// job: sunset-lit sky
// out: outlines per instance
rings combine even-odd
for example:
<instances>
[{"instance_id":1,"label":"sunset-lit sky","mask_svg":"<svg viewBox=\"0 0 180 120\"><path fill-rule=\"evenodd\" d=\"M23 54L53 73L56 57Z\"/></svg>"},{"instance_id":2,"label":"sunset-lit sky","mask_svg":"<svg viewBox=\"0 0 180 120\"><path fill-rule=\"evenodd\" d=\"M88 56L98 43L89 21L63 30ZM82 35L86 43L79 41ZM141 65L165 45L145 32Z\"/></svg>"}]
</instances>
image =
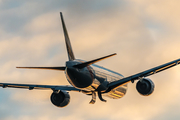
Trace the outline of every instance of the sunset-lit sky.
<instances>
[{"instance_id":1,"label":"sunset-lit sky","mask_svg":"<svg viewBox=\"0 0 180 120\"><path fill-rule=\"evenodd\" d=\"M68 59L59 14L60 10L63 13L65 22L68 30L74 52L76 58L87 60L91 60L100 57L114 53L118 53L116 56L107 59L98 63L100 65L118 72L126 76L134 74L173 60L180 58L180 0L152 0L148 1L142 0L67 0L31 0L27 1L21 0L0 0L0 82L35 84L65 85L69 84L66 79L63 71L33 70L16 69L15 66L63 66ZM103 103L98 98L94 105L88 104L92 96L87 96L81 93L74 92L70 92L71 100L69 105L64 108L57 108L51 103L50 98L52 91L44 90L29 90L9 88L6 89L0 88L0 120L57 120L109 120L156 120L161 119L166 120L173 119L180 120L180 66L177 66L149 77L155 83L155 91L151 96L145 97L140 95L136 90L136 84L129 83L127 93L123 98L115 100L106 98L107 102Z\"/></svg>"}]
</instances>

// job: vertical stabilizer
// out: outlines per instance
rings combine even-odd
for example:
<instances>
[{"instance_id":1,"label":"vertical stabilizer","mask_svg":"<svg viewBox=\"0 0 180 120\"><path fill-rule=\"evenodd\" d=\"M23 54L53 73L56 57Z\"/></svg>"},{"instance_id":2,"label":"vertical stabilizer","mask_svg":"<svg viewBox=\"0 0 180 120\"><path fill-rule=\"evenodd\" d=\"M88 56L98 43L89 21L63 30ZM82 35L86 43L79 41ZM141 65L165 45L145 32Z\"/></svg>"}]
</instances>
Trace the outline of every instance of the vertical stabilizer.
<instances>
[{"instance_id":1,"label":"vertical stabilizer","mask_svg":"<svg viewBox=\"0 0 180 120\"><path fill-rule=\"evenodd\" d=\"M62 23L63 29L65 40L67 50L69 61L71 61L75 59L71 45L70 41L66 27L64 21L62 13L60 11L60 15Z\"/></svg>"}]
</instances>

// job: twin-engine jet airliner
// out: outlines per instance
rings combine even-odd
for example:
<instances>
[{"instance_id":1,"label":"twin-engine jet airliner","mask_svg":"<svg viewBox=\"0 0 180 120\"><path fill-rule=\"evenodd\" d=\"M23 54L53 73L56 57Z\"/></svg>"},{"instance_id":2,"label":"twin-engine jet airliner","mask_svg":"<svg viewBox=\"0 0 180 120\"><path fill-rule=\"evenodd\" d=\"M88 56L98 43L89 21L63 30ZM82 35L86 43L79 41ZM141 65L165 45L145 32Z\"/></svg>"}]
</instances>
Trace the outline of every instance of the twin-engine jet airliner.
<instances>
[{"instance_id":1,"label":"twin-engine jet airliner","mask_svg":"<svg viewBox=\"0 0 180 120\"><path fill-rule=\"evenodd\" d=\"M102 97L106 96L114 99L118 99L124 96L126 92L127 88L127 84L130 82L134 83L135 80L139 80L138 81L136 85L136 88L139 93L144 96L147 96L152 94L154 90L154 83L148 78L147 77L154 74L162 71L177 65L180 63L180 59L175 60L171 62L161 65L128 77L124 77L121 74L97 65L93 63L97 62L113 56L117 54L113 54L103 57L89 61L79 60L81 59L76 59L73 52L68 34L63 17L62 13L60 11L60 16L62 24L65 40L67 51L68 56L69 60L67 61L65 66L51 67L18 67L16 68L38 69L44 69L55 70L64 71L65 74L68 81L71 85L63 85L65 86L57 85L43 85L23 84L1 83L0 82L0 86L4 88L8 87L17 88L23 88L31 90L36 89L48 89L53 91L50 98L52 103L56 106L59 107L64 107L68 105L70 101L70 96L68 92L66 91L74 91L81 92L87 95L91 95L92 97L91 101L88 103L93 104L94 104L96 100L96 94L97 94L100 100L104 102L106 102L106 100Z\"/></svg>"}]
</instances>

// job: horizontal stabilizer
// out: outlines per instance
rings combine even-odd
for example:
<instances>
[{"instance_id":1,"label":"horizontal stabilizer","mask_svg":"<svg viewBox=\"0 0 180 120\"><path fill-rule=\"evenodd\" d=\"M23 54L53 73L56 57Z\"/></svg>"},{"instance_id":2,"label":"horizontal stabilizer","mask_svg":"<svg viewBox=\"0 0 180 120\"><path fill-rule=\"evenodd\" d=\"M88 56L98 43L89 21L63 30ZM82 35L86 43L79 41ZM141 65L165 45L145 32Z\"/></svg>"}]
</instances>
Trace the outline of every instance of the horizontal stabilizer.
<instances>
[{"instance_id":1,"label":"horizontal stabilizer","mask_svg":"<svg viewBox=\"0 0 180 120\"><path fill-rule=\"evenodd\" d=\"M15 67L17 68L30 69L43 69L56 70L60 70L64 71L66 67Z\"/></svg>"},{"instance_id":2,"label":"horizontal stabilizer","mask_svg":"<svg viewBox=\"0 0 180 120\"><path fill-rule=\"evenodd\" d=\"M73 66L73 67L81 69L82 68L86 67L99 61L103 60L112 56L116 55L116 53L103 57L93 60L79 64Z\"/></svg>"}]
</instances>

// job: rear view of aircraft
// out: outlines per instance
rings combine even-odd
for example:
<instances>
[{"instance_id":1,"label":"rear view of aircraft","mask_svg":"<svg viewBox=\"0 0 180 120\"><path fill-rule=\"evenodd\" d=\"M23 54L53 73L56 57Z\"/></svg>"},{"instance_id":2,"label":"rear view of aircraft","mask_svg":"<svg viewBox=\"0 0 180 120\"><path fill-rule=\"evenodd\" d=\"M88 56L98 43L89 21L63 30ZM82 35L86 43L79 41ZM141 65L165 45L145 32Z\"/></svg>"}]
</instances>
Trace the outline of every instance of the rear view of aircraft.
<instances>
[{"instance_id":1,"label":"rear view of aircraft","mask_svg":"<svg viewBox=\"0 0 180 120\"><path fill-rule=\"evenodd\" d=\"M103 57L89 61L79 60L81 59L76 59L73 52L68 34L63 17L62 13L60 11L60 15L64 34L67 51L69 60L67 61L66 62L66 66L50 67L18 67L16 68L38 69L42 69L55 70L64 71L66 77L68 81L71 85L42 85L24 84L2 83L0 83L0 86L4 88L10 87L15 88L23 88L31 90L36 89L48 89L53 91L50 98L52 103L56 106L59 107L64 107L68 105L70 101L70 96L68 92L71 91L81 92L87 95L91 95L93 97L92 98L89 103L94 104L96 100L96 95L97 93L99 99L104 102L106 102L106 100L102 97L106 96L111 98L116 99L123 97L125 95L127 88L127 84L130 82L134 83L135 80L137 80L136 87L137 91L143 96L147 96L152 94L154 90L154 83L148 78L147 77L154 74L162 71L177 65L180 64L180 59L175 60L171 62L158 66L128 77L123 77L123 75L95 64L93 64L97 62L113 56L117 54L116 53Z\"/></svg>"}]
</instances>

